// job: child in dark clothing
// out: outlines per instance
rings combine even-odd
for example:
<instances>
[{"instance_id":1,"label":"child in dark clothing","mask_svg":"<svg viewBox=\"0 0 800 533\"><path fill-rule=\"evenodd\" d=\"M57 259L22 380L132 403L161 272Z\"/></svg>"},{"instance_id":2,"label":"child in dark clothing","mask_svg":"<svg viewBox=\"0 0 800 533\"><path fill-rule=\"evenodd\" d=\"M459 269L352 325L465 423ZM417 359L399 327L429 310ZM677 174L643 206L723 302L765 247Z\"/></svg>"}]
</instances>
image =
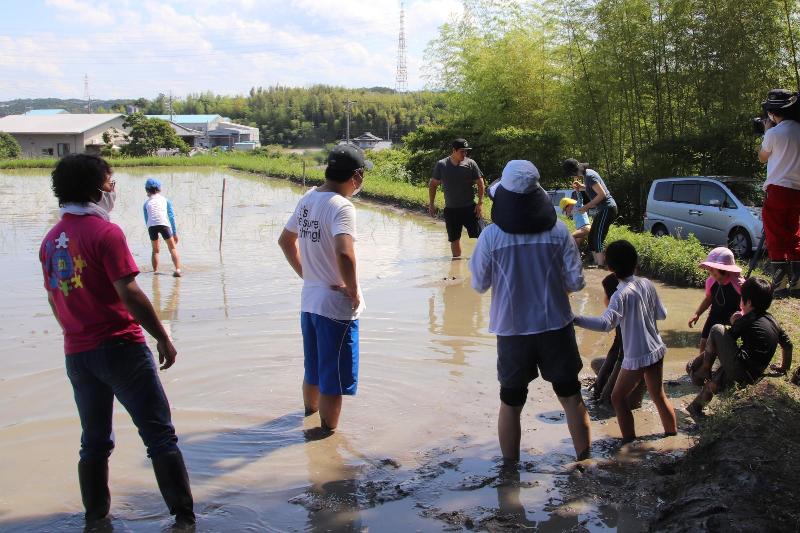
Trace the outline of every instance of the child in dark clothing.
<instances>
[{"instance_id":1,"label":"child in dark clothing","mask_svg":"<svg viewBox=\"0 0 800 533\"><path fill-rule=\"evenodd\" d=\"M774 371L785 374L791 366L793 345L784 331L767 311L773 299L773 289L770 283L758 278L750 278L742 286L743 311L733 315L731 328L726 332L724 326L718 324L712 327L705 349L703 363L697 373L705 379L705 384L703 389L687 408L690 414L696 418L701 417L703 407L718 393L734 385L743 386L752 384L759 380L773 357L778 345L782 347L782 362L781 366L771 365ZM712 374L710 369L718 356L722 367ZM736 345L741 339L741 346Z\"/></svg>"},{"instance_id":2,"label":"child in dark clothing","mask_svg":"<svg viewBox=\"0 0 800 533\"><path fill-rule=\"evenodd\" d=\"M591 366L597 375L593 388L595 400L611 406L611 395L619 373L624 356L620 327L618 325L615 329L615 335L612 345L605 358L596 358L591 361ZM609 274L601 281L604 289L604 302L607 308L612 295L616 292L619 282L615 274ZM628 398L628 404L631 409L640 407L645 389L644 381L640 381L637 387Z\"/></svg>"},{"instance_id":3,"label":"child in dark clothing","mask_svg":"<svg viewBox=\"0 0 800 533\"><path fill-rule=\"evenodd\" d=\"M693 327L697 322L702 314L711 307L702 331L699 349L701 353L686 365L687 373L698 387L703 385L703 379L696 374L702 365L705 346L711 329L715 324L730 325L730 319L733 314L741 310L741 285L744 280L740 277L741 269L736 263L733 254L728 248L719 247L714 249L709 253L707 259L699 266L710 272L705 284L705 297L695 313L688 321L689 327Z\"/></svg>"}]
</instances>

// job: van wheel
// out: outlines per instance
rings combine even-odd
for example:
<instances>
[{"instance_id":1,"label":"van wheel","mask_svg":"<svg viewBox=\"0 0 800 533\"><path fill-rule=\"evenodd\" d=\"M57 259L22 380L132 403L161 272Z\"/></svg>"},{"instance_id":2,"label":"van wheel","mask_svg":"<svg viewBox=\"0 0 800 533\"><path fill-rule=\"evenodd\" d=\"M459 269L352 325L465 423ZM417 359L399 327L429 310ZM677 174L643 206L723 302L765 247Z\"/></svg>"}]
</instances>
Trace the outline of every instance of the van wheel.
<instances>
[{"instance_id":1,"label":"van wheel","mask_svg":"<svg viewBox=\"0 0 800 533\"><path fill-rule=\"evenodd\" d=\"M657 224L652 227L651 233L656 237L662 237L670 235L666 227L662 224Z\"/></svg>"},{"instance_id":2,"label":"van wheel","mask_svg":"<svg viewBox=\"0 0 800 533\"><path fill-rule=\"evenodd\" d=\"M729 234L728 245L729 249L738 257L743 258L749 257L752 251L752 242L748 232L741 228L736 228Z\"/></svg>"}]
</instances>

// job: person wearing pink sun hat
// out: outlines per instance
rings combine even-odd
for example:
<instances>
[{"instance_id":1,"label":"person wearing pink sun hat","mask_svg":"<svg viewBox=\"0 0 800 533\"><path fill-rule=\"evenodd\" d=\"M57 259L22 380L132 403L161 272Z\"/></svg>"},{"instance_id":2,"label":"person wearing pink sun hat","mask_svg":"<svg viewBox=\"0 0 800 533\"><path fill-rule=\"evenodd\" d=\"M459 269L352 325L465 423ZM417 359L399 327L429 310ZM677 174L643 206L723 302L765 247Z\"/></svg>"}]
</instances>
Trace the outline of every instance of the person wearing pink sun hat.
<instances>
[{"instance_id":1,"label":"person wearing pink sun hat","mask_svg":"<svg viewBox=\"0 0 800 533\"><path fill-rule=\"evenodd\" d=\"M730 325L731 316L741 310L741 286L744 280L740 276L742 268L737 265L732 251L725 247L717 247L710 251L705 261L701 262L699 266L710 273L705 283L705 296L698 308L688 322L689 327L693 327L705 311L710 308L708 316L702 330L699 348L700 354L688 363L686 369L693 382L698 385L703 385L703 380L696 374L702 364L706 344L712 327L717 324Z\"/></svg>"}]
</instances>

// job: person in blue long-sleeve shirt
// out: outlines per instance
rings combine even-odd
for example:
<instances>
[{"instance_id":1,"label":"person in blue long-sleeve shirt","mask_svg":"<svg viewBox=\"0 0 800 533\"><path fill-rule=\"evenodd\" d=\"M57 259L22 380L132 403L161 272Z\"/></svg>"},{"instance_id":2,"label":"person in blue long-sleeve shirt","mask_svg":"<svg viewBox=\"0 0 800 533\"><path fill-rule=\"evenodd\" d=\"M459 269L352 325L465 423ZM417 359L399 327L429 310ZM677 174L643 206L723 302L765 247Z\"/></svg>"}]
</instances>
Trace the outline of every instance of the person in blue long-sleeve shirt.
<instances>
[{"instance_id":1,"label":"person in blue long-sleeve shirt","mask_svg":"<svg viewBox=\"0 0 800 533\"><path fill-rule=\"evenodd\" d=\"M171 201L160 194L161 190L161 182L154 178L150 178L145 182L145 187L148 197L143 207L144 216L152 246L151 261L154 273L158 271L160 249L159 244L159 234L167 244L175 269L173 276L178 277L182 276L180 258L176 246L178 242L174 211Z\"/></svg>"},{"instance_id":2,"label":"person in blue long-sleeve shirt","mask_svg":"<svg viewBox=\"0 0 800 533\"><path fill-rule=\"evenodd\" d=\"M580 290L585 285L579 251L565 224L558 220L547 193L539 186L539 173L532 162L515 159L507 164L500 179L489 188L493 203L491 215L493 223L481 233L469 264L472 275L472 288L482 293L492 289L489 330L497 336L497 372L500 385L500 408L498 418L498 435L503 458L508 462L519 461L521 430L520 417L528 395L528 385L539 375L550 384L563 407L578 461L590 456L590 429L588 413L581 396L578 376L582 363L576 341L568 293Z\"/></svg>"}]
</instances>

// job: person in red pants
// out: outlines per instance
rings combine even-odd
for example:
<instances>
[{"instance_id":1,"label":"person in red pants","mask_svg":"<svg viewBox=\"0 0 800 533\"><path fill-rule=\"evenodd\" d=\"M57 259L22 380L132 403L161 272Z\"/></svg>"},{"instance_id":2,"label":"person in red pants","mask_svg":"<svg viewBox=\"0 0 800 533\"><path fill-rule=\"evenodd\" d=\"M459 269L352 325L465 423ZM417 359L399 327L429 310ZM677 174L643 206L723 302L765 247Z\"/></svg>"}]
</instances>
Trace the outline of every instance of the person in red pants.
<instances>
[{"instance_id":1,"label":"person in red pants","mask_svg":"<svg viewBox=\"0 0 800 533\"><path fill-rule=\"evenodd\" d=\"M758 156L760 161L767 164L767 177L764 187L766 195L762 211L763 224L769 256L773 269L774 298L787 297L794 288L793 295L800 295L797 285L800 280L800 123L797 119L800 114L800 104L798 94L784 89L776 89L769 92L767 100L761 104L768 117L764 122L765 133Z\"/></svg>"}]
</instances>

